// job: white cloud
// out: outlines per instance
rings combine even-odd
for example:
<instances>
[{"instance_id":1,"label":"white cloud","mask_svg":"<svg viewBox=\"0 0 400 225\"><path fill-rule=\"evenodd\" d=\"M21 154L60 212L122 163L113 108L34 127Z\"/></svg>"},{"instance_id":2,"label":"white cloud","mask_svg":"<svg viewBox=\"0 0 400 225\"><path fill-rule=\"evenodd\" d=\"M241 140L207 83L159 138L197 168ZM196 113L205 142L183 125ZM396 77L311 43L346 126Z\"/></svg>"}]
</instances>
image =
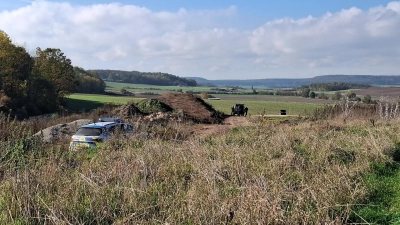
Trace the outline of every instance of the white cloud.
<instances>
[{"instance_id":1,"label":"white cloud","mask_svg":"<svg viewBox=\"0 0 400 225\"><path fill-rule=\"evenodd\" d=\"M250 38L251 49L259 56L275 55L284 58L294 67L303 67L305 62L310 68L323 67L339 67L348 64L349 61L358 62L347 66L370 66L370 64L362 63L366 59L372 57L376 60L380 61L385 58L399 58L400 54L399 48L397 43L400 36L400 15L398 9L399 2L393 2L386 7L382 7L374 8L368 11L362 11L356 8L353 8L335 13L328 13L320 18L309 18L298 20L293 20L289 18L269 22L254 31ZM383 68L381 74L388 73Z\"/></svg>"},{"instance_id":2,"label":"white cloud","mask_svg":"<svg viewBox=\"0 0 400 225\"><path fill-rule=\"evenodd\" d=\"M85 6L75 6L68 3L55 3L39 0L17 10L0 12L0 29L5 31L16 43L25 44L31 50L37 47L46 48L60 48L72 61L74 65L89 69L112 69L148 71L160 71L182 76L200 76L212 79L243 79L243 74L247 74L245 78L306 77L323 74L339 73L344 74L399 74L400 45L398 40L400 36L400 2L396 1L364 11L355 7L337 12L330 12L320 17L308 17L295 20L288 17L266 22L255 30L241 30L229 22L239 14L235 6L224 9L197 11L190 11L183 8L175 12L162 11L154 12L146 8L116 3Z\"/></svg>"}]
</instances>

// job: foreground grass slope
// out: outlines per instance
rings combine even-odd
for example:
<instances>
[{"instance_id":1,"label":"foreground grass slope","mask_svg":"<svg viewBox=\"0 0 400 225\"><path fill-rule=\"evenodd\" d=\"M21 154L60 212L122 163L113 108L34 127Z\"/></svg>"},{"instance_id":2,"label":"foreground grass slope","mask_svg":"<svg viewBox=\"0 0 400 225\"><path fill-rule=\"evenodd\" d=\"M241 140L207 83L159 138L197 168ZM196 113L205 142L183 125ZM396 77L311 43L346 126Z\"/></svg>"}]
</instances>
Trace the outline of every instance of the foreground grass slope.
<instances>
[{"instance_id":1,"label":"foreground grass slope","mask_svg":"<svg viewBox=\"0 0 400 225\"><path fill-rule=\"evenodd\" d=\"M23 129L20 122L8 123L3 118L2 129L7 128L14 137L0 144L0 224L166 224L321 224L335 224L379 221L375 216L366 217L364 212L374 212L380 199L370 184L377 184L371 176L375 170L373 165L383 168L394 163L400 139L400 121L377 121L373 124L366 119L316 121L267 121L254 119L252 126L238 127L223 135L198 137L185 133L185 124L172 124L154 127L142 126L137 129L151 132L155 135L149 139L112 140L99 147L76 152L67 152L69 139L50 144L29 141L29 126ZM394 212L400 211L399 203L386 202L378 210L384 210L386 216L383 221L389 223L399 219ZM382 194L396 200L396 192ZM133 118L130 122L137 122L138 118ZM375 197L376 202L370 202Z\"/></svg>"}]
</instances>

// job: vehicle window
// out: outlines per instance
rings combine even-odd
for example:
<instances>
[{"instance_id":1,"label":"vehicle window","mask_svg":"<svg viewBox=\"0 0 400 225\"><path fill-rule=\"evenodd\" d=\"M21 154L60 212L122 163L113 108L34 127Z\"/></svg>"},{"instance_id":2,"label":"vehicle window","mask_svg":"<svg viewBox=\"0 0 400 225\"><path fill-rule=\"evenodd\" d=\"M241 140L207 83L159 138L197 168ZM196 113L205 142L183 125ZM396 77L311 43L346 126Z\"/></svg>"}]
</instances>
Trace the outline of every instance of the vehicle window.
<instances>
[{"instance_id":1,"label":"vehicle window","mask_svg":"<svg viewBox=\"0 0 400 225\"><path fill-rule=\"evenodd\" d=\"M75 134L75 135L88 136L100 136L102 132L102 129L100 128L95 128L81 127Z\"/></svg>"}]
</instances>

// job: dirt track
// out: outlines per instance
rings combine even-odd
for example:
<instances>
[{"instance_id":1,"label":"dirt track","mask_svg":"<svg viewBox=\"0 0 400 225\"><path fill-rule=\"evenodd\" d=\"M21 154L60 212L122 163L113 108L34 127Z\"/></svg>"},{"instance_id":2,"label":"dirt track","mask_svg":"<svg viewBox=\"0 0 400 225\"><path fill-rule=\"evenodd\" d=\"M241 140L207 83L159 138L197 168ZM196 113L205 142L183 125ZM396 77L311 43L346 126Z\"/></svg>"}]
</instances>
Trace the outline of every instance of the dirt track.
<instances>
[{"instance_id":1,"label":"dirt track","mask_svg":"<svg viewBox=\"0 0 400 225\"><path fill-rule=\"evenodd\" d=\"M247 117L240 116L227 116L222 124L200 124L196 125L194 129L194 133L198 136L205 136L213 134L222 134L235 127L241 126L245 126L250 125L250 122L249 122Z\"/></svg>"}]
</instances>

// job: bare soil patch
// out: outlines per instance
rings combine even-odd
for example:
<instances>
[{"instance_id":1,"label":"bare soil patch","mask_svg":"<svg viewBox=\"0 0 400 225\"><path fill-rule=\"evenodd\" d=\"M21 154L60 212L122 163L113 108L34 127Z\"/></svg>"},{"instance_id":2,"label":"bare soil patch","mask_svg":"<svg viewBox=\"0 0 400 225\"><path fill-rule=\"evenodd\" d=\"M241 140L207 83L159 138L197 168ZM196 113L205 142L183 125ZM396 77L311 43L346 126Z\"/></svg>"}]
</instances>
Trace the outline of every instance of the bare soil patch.
<instances>
[{"instance_id":1,"label":"bare soil patch","mask_svg":"<svg viewBox=\"0 0 400 225\"><path fill-rule=\"evenodd\" d=\"M217 134L221 134L225 133L231 129L240 126L247 126L251 124L248 120L248 118L247 117L239 116L226 116L222 123L218 124L198 124L192 127L192 131L195 135L196 136L205 136Z\"/></svg>"},{"instance_id":2,"label":"bare soil patch","mask_svg":"<svg viewBox=\"0 0 400 225\"><path fill-rule=\"evenodd\" d=\"M181 112L185 117L193 120L194 122L210 124L216 124L221 123L223 118L218 113L213 107L205 102L199 97L195 95L191 94L183 93L166 93L156 98L166 104L176 111Z\"/></svg>"},{"instance_id":3,"label":"bare soil patch","mask_svg":"<svg viewBox=\"0 0 400 225\"><path fill-rule=\"evenodd\" d=\"M369 95L373 97L388 96L399 96L400 94L400 87L369 87L371 88L356 90L354 90L354 93L359 96L362 96Z\"/></svg>"}]
</instances>

